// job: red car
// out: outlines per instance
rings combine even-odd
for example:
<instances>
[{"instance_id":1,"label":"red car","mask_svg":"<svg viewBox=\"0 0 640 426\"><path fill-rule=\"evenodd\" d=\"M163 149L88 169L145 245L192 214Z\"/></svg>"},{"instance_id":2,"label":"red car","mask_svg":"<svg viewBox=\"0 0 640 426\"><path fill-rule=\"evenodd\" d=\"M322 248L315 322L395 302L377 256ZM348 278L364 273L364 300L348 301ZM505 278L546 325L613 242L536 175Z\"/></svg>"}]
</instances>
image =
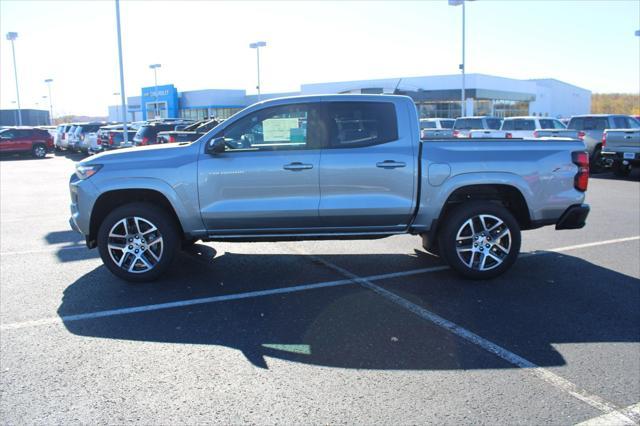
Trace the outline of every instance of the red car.
<instances>
[{"instance_id":1,"label":"red car","mask_svg":"<svg viewBox=\"0 0 640 426\"><path fill-rule=\"evenodd\" d=\"M8 128L0 130L0 154L17 154L21 153L30 154L36 158L44 158L46 154L54 150L53 138L47 130L27 127L18 127L14 128Z\"/></svg>"}]
</instances>

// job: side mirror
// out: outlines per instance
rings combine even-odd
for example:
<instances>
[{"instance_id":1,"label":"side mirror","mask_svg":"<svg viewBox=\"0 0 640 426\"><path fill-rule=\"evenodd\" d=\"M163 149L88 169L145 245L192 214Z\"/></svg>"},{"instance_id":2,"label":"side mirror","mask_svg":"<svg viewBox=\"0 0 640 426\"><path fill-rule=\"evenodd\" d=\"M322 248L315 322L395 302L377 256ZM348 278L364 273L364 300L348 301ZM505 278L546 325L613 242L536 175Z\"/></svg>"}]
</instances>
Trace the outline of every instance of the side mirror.
<instances>
[{"instance_id":1,"label":"side mirror","mask_svg":"<svg viewBox=\"0 0 640 426\"><path fill-rule=\"evenodd\" d=\"M220 154L224 152L226 147L226 142L224 137L216 137L218 138L213 138L207 143L206 152L211 155L215 155Z\"/></svg>"}]
</instances>

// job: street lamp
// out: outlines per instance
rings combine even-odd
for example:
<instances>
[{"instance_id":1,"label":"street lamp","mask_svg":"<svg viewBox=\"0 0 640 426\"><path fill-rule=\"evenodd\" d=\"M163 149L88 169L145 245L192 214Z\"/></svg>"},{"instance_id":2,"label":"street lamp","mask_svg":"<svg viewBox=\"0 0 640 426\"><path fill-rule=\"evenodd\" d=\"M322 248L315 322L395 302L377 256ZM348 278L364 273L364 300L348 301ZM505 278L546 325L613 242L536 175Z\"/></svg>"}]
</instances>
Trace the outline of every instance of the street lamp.
<instances>
[{"instance_id":1,"label":"street lamp","mask_svg":"<svg viewBox=\"0 0 640 426\"><path fill-rule=\"evenodd\" d=\"M49 98L50 114L50 124L53 124L53 112L52 105L51 88L51 84L53 81L53 79L49 78L47 79L45 79L44 82L47 83L48 87Z\"/></svg>"},{"instance_id":2,"label":"street lamp","mask_svg":"<svg viewBox=\"0 0 640 426\"><path fill-rule=\"evenodd\" d=\"M154 70L155 93L155 104L154 102L155 108L154 107L155 112L155 118L160 118L159 116L158 103L158 94L157 73L157 69L161 67L161 64L151 64L153 65L149 65L149 68Z\"/></svg>"},{"instance_id":3,"label":"street lamp","mask_svg":"<svg viewBox=\"0 0 640 426\"><path fill-rule=\"evenodd\" d=\"M462 62L459 66L462 76L461 104L461 112L462 116L466 116L466 100L465 91L466 87L465 64L465 41L466 37L465 32L466 28L465 19L465 5L466 1L473 1L471 0L448 0L449 5L453 6L457 6L462 5Z\"/></svg>"},{"instance_id":4,"label":"street lamp","mask_svg":"<svg viewBox=\"0 0 640 426\"><path fill-rule=\"evenodd\" d=\"M127 122L126 111L125 92L124 75L122 55L122 45L121 34L120 17L119 0L115 0L116 12L116 23L117 37L118 51L119 65L121 102L122 106L123 139L123 142L126 146L128 143L128 135Z\"/></svg>"},{"instance_id":5,"label":"street lamp","mask_svg":"<svg viewBox=\"0 0 640 426\"><path fill-rule=\"evenodd\" d=\"M248 46L251 47L249 48L256 49L257 55L257 86L256 86L258 93L258 100L259 102L261 98L260 71L260 54L259 56L260 47L266 47L266 42L262 41L257 41L259 42L252 43Z\"/></svg>"},{"instance_id":6,"label":"street lamp","mask_svg":"<svg viewBox=\"0 0 640 426\"><path fill-rule=\"evenodd\" d=\"M14 40L17 38L18 34L17 32L8 32L6 35L7 40L11 41L13 57L14 71L16 87L16 93L18 112L18 125L21 126L22 124L22 119L19 94L19 89L17 73L17 68L15 54Z\"/></svg>"}]
</instances>

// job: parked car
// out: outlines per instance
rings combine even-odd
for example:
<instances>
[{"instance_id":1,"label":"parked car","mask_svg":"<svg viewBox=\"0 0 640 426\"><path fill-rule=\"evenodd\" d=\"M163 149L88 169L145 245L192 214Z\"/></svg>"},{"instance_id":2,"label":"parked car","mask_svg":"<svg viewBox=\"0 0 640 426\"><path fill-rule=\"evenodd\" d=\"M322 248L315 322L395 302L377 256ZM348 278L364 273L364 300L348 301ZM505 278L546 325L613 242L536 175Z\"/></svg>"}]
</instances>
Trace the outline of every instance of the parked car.
<instances>
[{"instance_id":1,"label":"parked car","mask_svg":"<svg viewBox=\"0 0 640 426\"><path fill-rule=\"evenodd\" d=\"M555 142L487 140L458 143L431 141L420 144L418 119L413 99L403 96L367 95L323 95L268 100L248 107L192 143L151 146L103 153L78 163L70 182L72 228L82 234L89 248L97 247L104 263L111 272L128 281L145 281L157 278L167 269L180 245L198 241L263 241L329 238L377 238L406 233L422 236L425 249L439 254L452 268L468 278L481 279L494 277L508 270L518 257L522 230L553 224L558 229L583 228L590 208L583 203L588 181L588 158L582 142Z\"/></svg>"},{"instance_id":2,"label":"parked car","mask_svg":"<svg viewBox=\"0 0 640 426\"><path fill-rule=\"evenodd\" d=\"M54 150L53 138L47 130L40 129L32 127L16 127L12 128L6 128L0 131L0 153L5 154L29 154L36 158L44 158L46 154Z\"/></svg>"},{"instance_id":3,"label":"parked car","mask_svg":"<svg viewBox=\"0 0 640 426\"><path fill-rule=\"evenodd\" d=\"M185 122L180 120L172 121L164 120L166 121L155 121L146 123L141 125L133 139L133 146L140 146L153 145L158 143L157 136L159 132L174 130L177 125L185 124Z\"/></svg>"},{"instance_id":4,"label":"parked car","mask_svg":"<svg viewBox=\"0 0 640 426\"><path fill-rule=\"evenodd\" d=\"M538 139L558 138L571 139L578 139L582 140L584 136L584 133L576 130L570 129L540 129L533 132L533 138Z\"/></svg>"},{"instance_id":5,"label":"parked car","mask_svg":"<svg viewBox=\"0 0 640 426\"><path fill-rule=\"evenodd\" d=\"M115 125L103 126L98 130L95 145L90 146L90 154L96 154L108 150L124 148L124 127L121 123ZM142 123L141 122L127 123L127 140L130 146L132 145L133 139L139 128Z\"/></svg>"},{"instance_id":6,"label":"parked car","mask_svg":"<svg viewBox=\"0 0 640 426\"><path fill-rule=\"evenodd\" d=\"M596 173L601 172L606 165L602 160L602 140L605 129L635 129L640 128L640 123L632 117L623 115L603 114L592 114L590 115L581 115L572 117L567 127L584 133L583 139L590 155L591 172Z\"/></svg>"},{"instance_id":7,"label":"parked car","mask_svg":"<svg viewBox=\"0 0 640 426\"><path fill-rule=\"evenodd\" d=\"M60 148L64 150L69 150L70 148L70 143L72 136L74 133L78 124L77 123L73 123L69 125L68 126L64 132L64 134L62 138L61 136L60 143Z\"/></svg>"},{"instance_id":8,"label":"parked car","mask_svg":"<svg viewBox=\"0 0 640 426\"><path fill-rule=\"evenodd\" d=\"M71 126L71 124L60 124L62 125L58 125L56 129L56 133L54 137L54 146L55 150L59 150L63 149L62 145L62 141L66 139L66 133L69 129Z\"/></svg>"},{"instance_id":9,"label":"parked car","mask_svg":"<svg viewBox=\"0 0 640 426\"><path fill-rule=\"evenodd\" d=\"M557 119L532 116L525 116L521 117L508 117L503 120L500 130L511 132L512 138L533 138L535 130L549 129L562 130L567 129L565 125Z\"/></svg>"},{"instance_id":10,"label":"parked car","mask_svg":"<svg viewBox=\"0 0 640 426\"><path fill-rule=\"evenodd\" d=\"M97 145L97 131L103 126L109 124L105 122L92 122L90 123L84 123L77 126L75 130L73 138L75 150L79 152L89 153L89 147Z\"/></svg>"},{"instance_id":11,"label":"parked car","mask_svg":"<svg viewBox=\"0 0 640 426\"><path fill-rule=\"evenodd\" d=\"M222 119L209 119L205 120L202 120L185 127L181 130L163 131L158 133L156 139L159 144L165 143L188 142L195 140L212 129L223 121Z\"/></svg>"},{"instance_id":12,"label":"parked car","mask_svg":"<svg viewBox=\"0 0 640 426\"><path fill-rule=\"evenodd\" d=\"M632 168L640 166L640 129L619 129L615 130L609 129L604 132L602 140L602 153L603 158L611 161L615 173L619 176L628 176Z\"/></svg>"},{"instance_id":13,"label":"parked car","mask_svg":"<svg viewBox=\"0 0 640 426\"><path fill-rule=\"evenodd\" d=\"M496 117L477 116L479 117L460 117L456 119L453 128L455 137L468 138L470 130L478 130L482 129L487 130L499 130L501 125L501 119Z\"/></svg>"}]
</instances>

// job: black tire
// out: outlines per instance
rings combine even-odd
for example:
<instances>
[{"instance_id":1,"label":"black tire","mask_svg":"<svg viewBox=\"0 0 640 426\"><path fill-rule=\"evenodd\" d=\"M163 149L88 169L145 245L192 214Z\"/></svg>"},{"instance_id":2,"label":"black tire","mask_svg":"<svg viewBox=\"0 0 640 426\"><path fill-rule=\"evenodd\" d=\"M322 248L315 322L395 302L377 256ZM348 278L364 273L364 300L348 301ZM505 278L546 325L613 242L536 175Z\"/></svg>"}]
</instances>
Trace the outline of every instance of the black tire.
<instances>
[{"instance_id":1,"label":"black tire","mask_svg":"<svg viewBox=\"0 0 640 426\"><path fill-rule=\"evenodd\" d=\"M619 177L627 177L630 175L631 171L631 167L628 165L624 165L621 163L617 163L615 166L614 170L614 174Z\"/></svg>"},{"instance_id":2,"label":"black tire","mask_svg":"<svg viewBox=\"0 0 640 426\"><path fill-rule=\"evenodd\" d=\"M158 279L170 266L179 247L181 238L179 234L178 227L172 217L163 209L152 204L141 202L137 202L120 206L107 215L101 224L98 232L97 243L99 252L105 266L115 275L129 282L146 282ZM141 218L140 225L136 225L129 220L122 226L130 228L117 233L137 234L135 225L138 229L140 238L132 243L127 238L115 240L111 238L113 244L123 240L127 248L140 248L140 253L135 255L132 251L127 254L122 249L114 250L109 249L109 234L113 227L124 219L134 217ZM151 265L151 270L135 272L135 267L145 267L141 259L135 256L143 257ZM158 236L162 236L162 247L153 246L156 253L151 253L152 239L158 240ZM157 231L148 231L149 227L140 231L140 227L144 225L144 221L156 227ZM126 269L127 264L131 266L132 262L133 273ZM119 266L111 255L122 263L123 267ZM118 251L122 251L122 257L118 257ZM151 257L149 253L160 258Z\"/></svg>"},{"instance_id":3,"label":"black tire","mask_svg":"<svg viewBox=\"0 0 640 426\"><path fill-rule=\"evenodd\" d=\"M459 205L450 213L438 234L440 252L441 256L453 269L464 277L476 280L490 279L501 275L511 267L517 258L520 250L521 238L520 228L515 218L505 207L497 203L486 201L471 201ZM502 225L498 226L489 232L483 230L480 220L481 214L486 223L486 227L490 228L501 221ZM471 233L471 228L467 223L470 219L474 224L475 233ZM507 245L508 240L507 253L498 247ZM503 236L499 236L507 227L508 233ZM469 232L470 238L463 232L466 228ZM458 238L460 231L462 238ZM477 240L473 235L479 236ZM461 254L457 253L460 248Z\"/></svg>"},{"instance_id":4,"label":"black tire","mask_svg":"<svg viewBox=\"0 0 640 426\"><path fill-rule=\"evenodd\" d=\"M40 159L45 158L47 153L46 146L42 144L35 144L32 148L32 157Z\"/></svg>"},{"instance_id":5,"label":"black tire","mask_svg":"<svg viewBox=\"0 0 640 426\"><path fill-rule=\"evenodd\" d=\"M589 162L590 168L590 173L597 174L603 172L604 168L603 162L603 158L601 154L602 149L600 144L594 150Z\"/></svg>"}]
</instances>

